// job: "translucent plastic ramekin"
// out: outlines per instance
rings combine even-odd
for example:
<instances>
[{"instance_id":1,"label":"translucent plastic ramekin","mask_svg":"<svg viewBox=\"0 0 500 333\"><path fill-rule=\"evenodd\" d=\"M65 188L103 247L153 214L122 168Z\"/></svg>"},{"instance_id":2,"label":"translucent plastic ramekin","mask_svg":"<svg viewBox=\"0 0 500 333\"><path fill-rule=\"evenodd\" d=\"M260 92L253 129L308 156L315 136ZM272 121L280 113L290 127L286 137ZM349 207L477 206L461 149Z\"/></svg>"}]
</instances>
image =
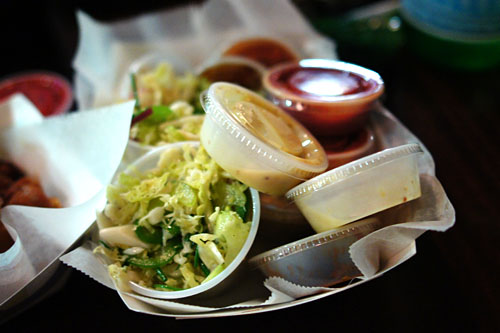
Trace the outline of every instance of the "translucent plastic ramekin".
<instances>
[{"instance_id":1,"label":"translucent plastic ramekin","mask_svg":"<svg viewBox=\"0 0 500 333\"><path fill-rule=\"evenodd\" d=\"M258 62L267 67L271 67L278 64L292 61L296 61L300 59L299 53L290 45L286 42L272 37L264 36L247 36L242 38L236 39L226 44L222 51L222 56L236 56L248 58Z\"/></svg>"},{"instance_id":2,"label":"translucent plastic ramekin","mask_svg":"<svg viewBox=\"0 0 500 333\"><path fill-rule=\"evenodd\" d=\"M131 74L137 74L152 71L159 65L163 63L171 65L177 75L189 72L190 68L189 64L181 58L178 57L170 53L160 52L147 54L140 57L131 63L127 71L122 76L118 86L115 98L118 100L128 100L134 98L131 83ZM151 151L156 149L161 146L147 145L129 138L123 160L123 164L129 164L136 160L143 155Z\"/></svg>"},{"instance_id":3,"label":"translucent plastic ramekin","mask_svg":"<svg viewBox=\"0 0 500 333\"><path fill-rule=\"evenodd\" d=\"M318 137L319 140L326 152L329 163L328 169L332 169L363 157L375 152L375 137L373 131L367 126L366 126L360 130L344 136L336 137Z\"/></svg>"},{"instance_id":4,"label":"translucent plastic ramekin","mask_svg":"<svg viewBox=\"0 0 500 333\"><path fill-rule=\"evenodd\" d=\"M260 192L261 218L260 229L259 233L262 240L267 244L274 247L299 239L307 235L312 235L314 231L306 219L295 204L289 201L283 196L271 196Z\"/></svg>"},{"instance_id":5,"label":"translucent plastic ramekin","mask_svg":"<svg viewBox=\"0 0 500 333\"><path fill-rule=\"evenodd\" d=\"M22 93L33 103L40 112L45 117L63 114L69 111L73 101L73 93L71 85L69 81L61 75L53 72L42 71L40 72L25 72L16 74L8 77L0 81L0 103L16 93Z\"/></svg>"},{"instance_id":6,"label":"translucent plastic ramekin","mask_svg":"<svg viewBox=\"0 0 500 333\"><path fill-rule=\"evenodd\" d=\"M118 85L115 97L118 100L128 100L134 97L131 83L131 75L154 70L156 66L165 63L171 65L177 74L188 72L190 68L189 64L182 59L170 53L160 52L155 52L157 53L148 54L141 56L131 63L126 73L123 73Z\"/></svg>"},{"instance_id":7,"label":"translucent plastic ramekin","mask_svg":"<svg viewBox=\"0 0 500 333\"><path fill-rule=\"evenodd\" d=\"M303 286L322 286L327 287L362 275L349 256L349 247L356 241L381 227L380 222L375 218L367 218L367 219L350 224L338 229L328 231L293 242L262 253L250 259L249 263L252 267L257 268L267 277L277 276Z\"/></svg>"},{"instance_id":8,"label":"translucent plastic ramekin","mask_svg":"<svg viewBox=\"0 0 500 333\"><path fill-rule=\"evenodd\" d=\"M285 194L287 198L294 201L316 232L322 232L339 227L348 223L411 200L418 198L421 194L417 159L417 155L423 152L419 144L406 144L398 147L387 149L352 162L331 170L297 186Z\"/></svg>"},{"instance_id":9,"label":"translucent plastic ramekin","mask_svg":"<svg viewBox=\"0 0 500 333\"><path fill-rule=\"evenodd\" d=\"M206 112L206 116L201 131L200 140L210 156L223 168L237 179L261 192L272 195L282 195L294 186L301 182L317 175L326 169L328 164L325 152L317 140L312 136L308 130L285 112L259 95L237 85L223 82L213 83L201 97L202 104ZM260 113L268 112L276 119L280 119L282 125L286 128L298 144L293 147L302 150L296 155L285 151L268 140L265 135L261 135L252 125L256 118L264 118L268 116L254 113L252 121L235 115L228 105L230 100L244 101L248 105L257 105ZM286 145L285 139L282 143Z\"/></svg>"},{"instance_id":10,"label":"translucent plastic ramekin","mask_svg":"<svg viewBox=\"0 0 500 333\"><path fill-rule=\"evenodd\" d=\"M178 291L160 291L144 287L134 282L130 282L131 288L137 293L146 296L161 299L177 299L189 297L207 297L218 294L229 288L236 279L239 273L241 266L245 263L245 259L254 242L259 225L260 217L260 203L258 191L250 188L251 206L251 227L246 240L237 256L234 259L223 271L210 280L195 287ZM124 171L127 172L132 172L136 170L144 172L155 168L162 153L174 149L182 149L183 145L191 145L195 147L199 147L199 142L179 142L163 146L149 152L131 164L132 168Z\"/></svg>"},{"instance_id":11,"label":"translucent plastic ramekin","mask_svg":"<svg viewBox=\"0 0 500 333\"><path fill-rule=\"evenodd\" d=\"M197 76L203 77L212 82L218 82L220 81L234 83L254 91L260 90L262 86L262 77L266 69L259 63L251 59L235 56L224 56L213 60L209 60L198 68L195 72Z\"/></svg>"},{"instance_id":12,"label":"translucent plastic ramekin","mask_svg":"<svg viewBox=\"0 0 500 333\"><path fill-rule=\"evenodd\" d=\"M271 68L264 74L263 85L273 102L288 112L308 128L313 134L322 136L343 135L358 130L366 124L368 117L368 113L384 90L384 84L379 74L373 71L357 65L329 59L304 59L299 61L280 65Z\"/></svg>"}]
</instances>

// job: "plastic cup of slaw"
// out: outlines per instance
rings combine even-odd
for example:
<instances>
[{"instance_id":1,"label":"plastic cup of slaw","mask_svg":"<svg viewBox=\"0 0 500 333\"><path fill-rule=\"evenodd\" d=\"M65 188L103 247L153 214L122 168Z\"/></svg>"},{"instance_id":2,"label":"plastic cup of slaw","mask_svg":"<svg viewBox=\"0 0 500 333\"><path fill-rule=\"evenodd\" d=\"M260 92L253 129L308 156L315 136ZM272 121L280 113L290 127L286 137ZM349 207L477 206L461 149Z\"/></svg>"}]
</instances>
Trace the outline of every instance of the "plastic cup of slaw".
<instances>
[{"instance_id":1,"label":"plastic cup of slaw","mask_svg":"<svg viewBox=\"0 0 500 333\"><path fill-rule=\"evenodd\" d=\"M127 100L133 98L133 91L131 83L131 75L154 71L157 66L163 63L171 65L176 74L181 74L189 72L190 68L189 64L181 58L178 57L169 53L161 52L155 52L157 53L147 54L137 59L131 63L127 71L123 76L119 85L117 95L117 99L122 100ZM124 155L123 162L125 164L131 163L143 155L165 144L153 145L145 144L133 139L129 139ZM193 140L185 140L189 142Z\"/></svg>"},{"instance_id":2,"label":"plastic cup of slaw","mask_svg":"<svg viewBox=\"0 0 500 333\"><path fill-rule=\"evenodd\" d=\"M259 225L260 217L260 205L259 194L255 189L249 188L251 201L251 214L249 218L252 224L245 242L237 255L229 265L220 273L208 281L192 288L176 291L161 291L144 287L136 283L130 282L130 286L133 291L139 294L150 297L161 299L177 299L197 296L202 297L214 296L228 289L236 279L245 263L245 259L252 246L256 236ZM123 172L136 172L134 171L145 172L155 168L161 156L165 151L176 150L182 150L183 145L190 145L194 147L200 147L200 142L178 142L152 150L135 161Z\"/></svg>"},{"instance_id":3,"label":"plastic cup of slaw","mask_svg":"<svg viewBox=\"0 0 500 333\"><path fill-rule=\"evenodd\" d=\"M156 53L148 54L142 56L133 61L130 65L127 71L123 75L119 83L116 98L122 100L128 100L134 98L131 82L131 74L136 74L154 70L156 66L162 63L167 63L172 66L175 72L179 74L189 71L190 67L189 64L182 59L169 53L157 52Z\"/></svg>"}]
</instances>

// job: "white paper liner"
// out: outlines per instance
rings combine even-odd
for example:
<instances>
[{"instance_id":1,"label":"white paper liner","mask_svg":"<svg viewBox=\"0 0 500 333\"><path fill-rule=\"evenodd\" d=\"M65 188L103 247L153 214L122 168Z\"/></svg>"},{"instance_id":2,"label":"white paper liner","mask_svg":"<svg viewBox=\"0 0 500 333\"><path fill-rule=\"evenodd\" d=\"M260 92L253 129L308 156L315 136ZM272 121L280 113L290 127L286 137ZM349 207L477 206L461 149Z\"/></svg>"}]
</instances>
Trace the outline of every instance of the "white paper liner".
<instances>
[{"instance_id":1,"label":"white paper liner","mask_svg":"<svg viewBox=\"0 0 500 333\"><path fill-rule=\"evenodd\" d=\"M13 205L2 208L1 219L8 229L15 242L11 249L0 254L0 283L2 290L0 297L0 306L12 306L7 302L22 289L30 290L23 297L15 299L18 302L31 295L49 279L59 263L57 259L63 253L82 235L95 220L95 211L105 204L105 190L120 162L127 142L134 102L125 103L86 112L79 112L46 118L22 124L14 123L0 130L0 157L13 163L22 169L24 173L39 180L47 196L59 198L64 208L56 209L20 206ZM0 107L0 110L9 110L21 114L26 111L26 102L17 98L6 101L11 104L9 108ZM23 271L22 278L16 283L8 282ZM22 119L16 116L11 119ZM15 259L11 258L15 251Z\"/></svg>"},{"instance_id":2,"label":"white paper liner","mask_svg":"<svg viewBox=\"0 0 500 333\"><path fill-rule=\"evenodd\" d=\"M17 232L10 226L6 225L6 227L13 240L15 240L13 245L5 252L0 255L0 299L5 299L11 296L11 290L19 290L27 284L35 274L35 270L28 257L21 241L18 237Z\"/></svg>"},{"instance_id":3,"label":"white paper liner","mask_svg":"<svg viewBox=\"0 0 500 333\"><path fill-rule=\"evenodd\" d=\"M16 93L10 97L0 105L0 129L7 128L12 126L19 127L34 124L43 121L43 116L30 100L20 93Z\"/></svg>"},{"instance_id":4,"label":"white paper liner","mask_svg":"<svg viewBox=\"0 0 500 333\"><path fill-rule=\"evenodd\" d=\"M73 64L75 71L75 98L82 109L116 103L122 81L128 79L128 70L132 62L145 55L156 53L170 54L188 63L193 71L211 58L217 57L221 50L229 41L251 36L264 36L286 41L299 51L303 57L336 58L335 46L333 42L319 35L299 12L289 0L240 0L236 1L226 0L210 0L198 5L191 5L161 12L146 14L130 19L104 24L93 19L83 12L78 12L77 17L80 33L80 41Z\"/></svg>"}]
</instances>

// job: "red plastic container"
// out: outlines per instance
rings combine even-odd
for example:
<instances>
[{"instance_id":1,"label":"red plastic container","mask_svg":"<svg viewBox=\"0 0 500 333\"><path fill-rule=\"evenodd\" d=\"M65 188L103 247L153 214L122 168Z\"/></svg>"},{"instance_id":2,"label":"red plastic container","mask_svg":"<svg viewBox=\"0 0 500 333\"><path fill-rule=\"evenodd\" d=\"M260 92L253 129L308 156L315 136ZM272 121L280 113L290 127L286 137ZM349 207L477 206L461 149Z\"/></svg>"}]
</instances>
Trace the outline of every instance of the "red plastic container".
<instances>
[{"instance_id":1,"label":"red plastic container","mask_svg":"<svg viewBox=\"0 0 500 333\"><path fill-rule=\"evenodd\" d=\"M320 136L335 136L348 134L360 129L365 125L369 112L384 89L384 84L380 76L375 72L360 66L339 61L324 59L306 59L298 62L275 66L266 72L263 79L263 85L273 102L293 116L309 129L314 134Z\"/></svg>"},{"instance_id":2,"label":"red plastic container","mask_svg":"<svg viewBox=\"0 0 500 333\"><path fill-rule=\"evenodd\" d=\"M57 74L48 72L31 72L17 75L9 77L0 82L0 103L15 93L22 93L33 103L44 116L49 116L61 114L67 112L71 107L73 99L73 95L70 83L63 77Z\"/></svg>"}]
</instances>

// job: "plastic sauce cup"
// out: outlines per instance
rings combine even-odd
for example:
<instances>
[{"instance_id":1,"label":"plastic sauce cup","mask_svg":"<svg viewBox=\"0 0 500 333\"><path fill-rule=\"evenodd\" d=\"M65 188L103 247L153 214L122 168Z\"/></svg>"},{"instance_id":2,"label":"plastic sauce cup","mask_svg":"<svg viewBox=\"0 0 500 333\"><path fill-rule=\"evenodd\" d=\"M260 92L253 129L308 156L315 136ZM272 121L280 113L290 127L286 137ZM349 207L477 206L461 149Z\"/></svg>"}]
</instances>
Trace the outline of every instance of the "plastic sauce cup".
<instances>
[{"instance_id":1,"label":"plastic sauce cup","mask_svg":"<svg viewBox=\"0 0 500 333\"><path fill-rule=\"evenodd\" d=\"M361 276L361 273L351 259L349 249L352 244L382 226L377 218L368 218L345 226L341 228L320 233L270 250L251 258L248 263L254 268L258 268L266 277L277 276L296 284L304 286L329 286Z\"/></svg>"},{"instance_id":2,"label":"plastic sauce cup","mask_svg":"<svg viewBox=\"0 0 500 333\"><path fill-rule=\"evenodd\" d=\"M378 97L383 93L384 85L380 76L375 72L357 65L328 59L305 59L300 61L276 66L267 71L263 79L263 84L274 103L278 105L292 115L303 124L313 133L320 136L343 135L358 130L364 126L368 118L368 114Z\"/></svg>"},{"instance_id":3,"label":"plastic sauce cup","mask_svg":"<svg viewBox=\"0 0 500 333\"><path fill-rule=\"evenodd\" d=\"M209 82L216 82L223 81L237 84L254 91L260 90L262 86L262 78L265 68L259 63L253 60L242 57L234 56L225 56L214 61L210 61L202 65L196 72L198 76L206 78Z\"/></svg>"},{"instance_id":4,"label":"plastic sauce cup","mask_svg":"<svg viewBox=\"0 0 500 333\"><path fill-rule=\"evenodd\" d=\"M17 75L10 77L0 82L0 101L5 99L16 93L22 93L35 105L42 115L47 116L57 115L67 112L71 107L73 99L72 89L70 84L63 76L50 72L35 72Z\"/></svg>"},{"instance_id":5,"label":"plastic sauce cup","mask_svg":"<svg viewBox=\"0 0 500 333\"><path fill-rule=\"evenodd\" d=\"M298 53L287 44L274 38L253 36L235 41L225 49L222 53L225 56L239 56L254 60L266 67L271 67L278 64L292 61L296 61L300 59Z\"/></svg>"},{"instance_id":6,"label":"plastic sauce cup","mask_svg":"<svg viewBox=\"0 0 500 333\"><path fill-rule=\"evenodd\" d=\"M344 136L326 137L319 137L318 139L322 145L326 152L329 163L328 169L332 169L348 163L375 152L375 138L372 130L367 126L360 130Z\"/></svg>"},{"instance_id":7,"label":"plastic sauce cup","mask_svg":"<svg viewBox=\"0 0 500 333\"><path fill-rule=\"evenodd\" d=\"M417 155L423 151L418 144L409 144L384 150L331 170L291 189L286 195L288 199L293 200L316 232L321 232L336 228L351 222L414 199L418 198L421 194L417 161Z\"/></svg>"},{"instance_id":8,"label":"plastic sauce cup","mask_svg":"<svg viewBox=\"0 0 500 333\"><path fill-rule=\"evenodd\" d=\"M324 171L328 164L325 152L317 140L299 123L285 112L259 95L247 89L230 83L219 82L211 85L209 89L201 95L201 99L206 115L201 131L200 140L210 156L223 168L237 179L261 192L272 195L282 195L295 185Z\"/></svg>"}]
</instances>

